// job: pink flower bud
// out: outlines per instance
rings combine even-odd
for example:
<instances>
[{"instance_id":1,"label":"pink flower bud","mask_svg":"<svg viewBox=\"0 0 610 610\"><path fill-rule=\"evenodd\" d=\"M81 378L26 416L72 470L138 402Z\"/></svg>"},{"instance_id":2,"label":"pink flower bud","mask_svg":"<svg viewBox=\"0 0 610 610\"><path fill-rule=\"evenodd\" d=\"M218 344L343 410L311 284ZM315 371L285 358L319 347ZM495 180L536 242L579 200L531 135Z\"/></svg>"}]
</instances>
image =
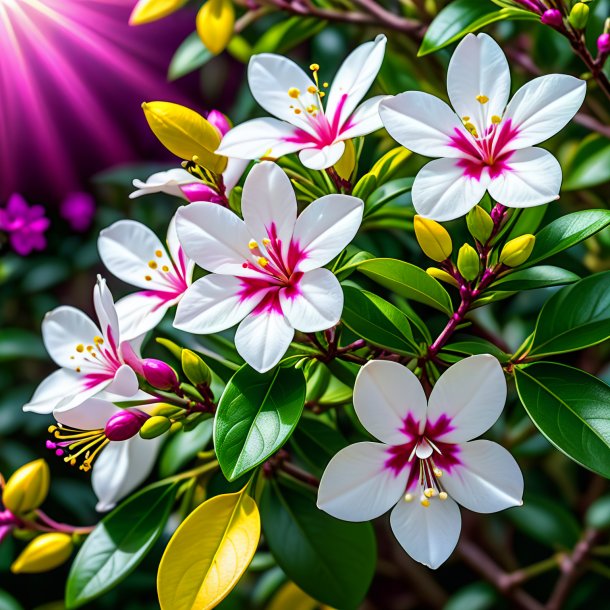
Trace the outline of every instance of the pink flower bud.
<instances>
[{"instance_id":1,"label":"pink flower bud","mask_svg":"<svg viewBox=\"0 0 610 610\"><path fill-rule=\"evenodd\" d=\"M600 54L606 54L610 53L610 33L603 33L598 37L597 42L597 46Z\"/></svg>"},{"instance_id":2,"label":"pink flower bud","mask_svg":"<svg viewBox=\"0 0 610 610\"><path fill-rule=\"evenodd\" d=\"M208 113L207 118L208 122L212 124L219 132L222 137L228 132L231 127L229 122L227 118L224 114L217 110L212 110Z\"/></svg>"},{"instance_id":3,"label":"pink flower bud","mask_svg":"<svg viewBox=\"0 0 610 610\"><path fill-rule=\"evenodd\" d=\"M181 185L180 188L189 202L200 201L205 201L213 203L220 203L224 201L217 192L209 186L202 183L193 183L191 184Z\"/></svg>"},{"instance_id":4,"label":"pink flower bud","mask_svg":"<svg viewBox=\"0 0 610 610\"><path fill-rule=\"evenodd\" d=\"M563 23L563 18L561 12L557 9L548 9L542 14L541 18L541 22L546 25L548 25L555 28L559 28Z\"/></svg>"},{"instance_id":5,"label":"pink flower bud","mask_svg":"<svg viewBox=\"0 0 610 610\"><path fill-rule=\"evenodd\" d=\"M156 359L148 358L142 361L142 366L143 374L147 382L155 388L162 390L170 390L178 385L178 380L175 372L169 365L162 361Z\"/></svg>"},{"instance_id":6,"label":"pink flower bud","mask_svg":"<svg viewBox=\"0 0 610 610\"><path fill-rule=\"evenodd\" d=\"M139 432L142 426L150 416L138 410L130 410L126 409L112 415L106 424L104 432L106 437L112 441L123 441L133 437Z\"/></svg>"}]
</instances>

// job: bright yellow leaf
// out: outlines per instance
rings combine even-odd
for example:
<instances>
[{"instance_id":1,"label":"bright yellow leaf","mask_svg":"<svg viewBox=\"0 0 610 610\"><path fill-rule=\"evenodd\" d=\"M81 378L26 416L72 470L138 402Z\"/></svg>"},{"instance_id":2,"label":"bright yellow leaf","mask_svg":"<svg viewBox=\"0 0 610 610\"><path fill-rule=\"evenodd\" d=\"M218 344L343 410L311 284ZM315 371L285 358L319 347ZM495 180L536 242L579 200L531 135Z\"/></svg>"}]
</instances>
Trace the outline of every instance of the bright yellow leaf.
<instances>
[{"instance_id":1,"label":"bright yellow leaf","mask_svg":"<svg viewBox=\"0 0 610 610\"><path fill-rule=\"evenodd\" d=\"M227 158L214 153L220 143L220 134L207 120L196 112L181 105L168 102L156 101L142 104L143 109L150 128L163 145L174 154L183 159L191 161L194 156L198 157L197 162L210 171L219 174L226 168Z\"/></svg>"},{"instance_id":2,"label":"bright yellow leaf","mask_svg":"<svg viewBox=\"0 0 610 610\"><path fill-rule=\"evenodd\" d=\"M334 167L340 177L345 180L349 180L354 169L356 161L355 148L352 140L347 140L345 143L345 151Z\"/></svg>"},{"instance_id":3,"label":"bright yellow leaf","mask_svg":"<svg viewBox=\"0 0 610 610\"><path fill-rule=\"evenodd\" d=\"M129 20L129 25L139 25L152 22L163 18L178 10L188 2L188 0L139 0L131 14Z\"/></svg>"},{"instance_id":4,"label":"bright yellow leaf","mask_svg":"<svg viewBox=\"0 0 610 610\"><path fill-rule=\"evenodd\" d=\"M320 603L301 590L297 585L292 582L287 582L280 588L271 601L266 610L318 610L322 609L333 610L332 608L325 606L321 606Z\"/></svg>"},{"instance_id":5,"label":"bright yellow leaf","mask_svg":"<svg viewBox=\"0 0 610 610\"><path fill-rule=\"evenodd\" d=\"M260 536L260 518L257 506L253 499L243 491L214 497L201 505L190 514L175 532L167 546L160 564L157 581L159 599L162 610L210 610L229 594L249 565L256 550Z\"/></svg>"},{"instance_id":6,"label":"bright yellow leaf","mask_svg":"<svg viewBox=\"0 0 610 610\"><path fill-rule=\"evenodd\" d=\"M201 8L197 14L196 25L198 33L203 43L210 52L214 54L219 54L226 48L233 34L235 18L235 14L232 0L208 0Z\"/></svg>"}]
</instances>

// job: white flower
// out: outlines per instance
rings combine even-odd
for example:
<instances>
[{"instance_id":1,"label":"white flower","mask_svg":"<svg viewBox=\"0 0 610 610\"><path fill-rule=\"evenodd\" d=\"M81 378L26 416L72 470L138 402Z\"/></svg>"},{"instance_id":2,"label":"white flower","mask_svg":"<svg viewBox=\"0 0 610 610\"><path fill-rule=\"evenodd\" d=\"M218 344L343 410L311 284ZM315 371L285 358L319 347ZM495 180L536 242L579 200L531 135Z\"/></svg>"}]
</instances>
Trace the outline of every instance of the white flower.
<instances>
[{"instance_id":1,"label":"white flower","mask_svg":"<svg viewBox=\"0 0 610 610\"><path fill-rule=\"evenodd\" d=\"M262 162L251 171L245 182L242 200L243 220L225 208L205 202L191 204L177 211L177 228L179 239L187 254L199 265L211 273L190 285L179 304L173 326L192 333L216 333L240 323L235 338L236 348L247 363L263 373L277 364L293 339L295 329L307 332L320 331L331 327L339 321L343 305L343 294L338 281L330 270L321 268L332 260L353 238L362 220L363 204L360 199L343 195L327 195L311 203L298 218L296 198L289 179L279 167L270 162Z\"/></svg>"},{"instance_id":2,"label":"white flower","mask_svg":"<svg viewBox=\"0 0 610 610\"><path fill-rule=\"evenodd\" d=\"M226 156L249 159L276 158L299 150L301 163L312 169L325 169L335 164L343 154L346 140L371 133L382 126L377 107L384 96L374 97L357 106L372 84L382 64L387 38L381 34L375 40L361 45L350 54L339 70L328 92L326 104L321 103L325 94L318 81L318 66L312 63L313 80L291 60L275 54L262 54L251 57L248 69L248 79L252 95L262 107L277 118L261 118L252 120L235 127L225 135L217 152Z\"/></svg>"},{"instance_id":3,"label":"white flower","mask_svg":"<svg viewBox=\"0 0 610 610\"><path fill-rule=\"evenodd\" d=\"M154 328L162 319L167 310L179 302L183 294L191 283L194 264L185 254L177 238L174 217L170 223L167 235L167 249L150 229L141 223L130 220L120 220L101 232L98 242L98 248L102 261L109 271L124 282L145 289L120 299L116 304L122 338L130 340Z\"/></svg>"},{"instance_id":4,"label":"white flower","mask_svg":"<svg viewBox=\"0 0 610 610\"><path fill-rule=\"evenodd\" d=\"M522 503L523 479L516 461L503 447L486 440L470 440L485 432L499 417L506 399L506 384L501 367L496 359L487 354L467 358L450 367L438 380L428 400L418 379L409 369L391 361L371 361L360 370L354 388L354 405L357 416L365 428L382 442L360 442L343 449L333 457L322 477L318 497L318 507L336 517L350 521L365 521L378 517L395 505L389 520L394 534L407 553L416 560L435 569L447 559L457 544L461 527L461 517L457 502L472 511L483 513L496 512Z\"/></svg>"},{"instance_id":5,"label":"white flower","mask_svg":"<svg viewBox=\"0 0 610 610\"><path fill-rule=\"evenodd\" d=\"M144 440L137 434L148 416L144 411L146 406L129 409L119 409L110 400L119 398L102 392L98 397L90 398L78 406L68 411L58 411L54 413L59 425L51 427L52 440L47 442L47 447L74 467L80 462L80 470L88 471L92 468L92 487L99 501L96 507L98 511L108 511L120 500L128 495L149 476L160 448L162 437Z\"/></svg>"},{"instance_id":6,"label":"white flower","mask_svg":"<svg viewBox=\"0 0 610 610\"><path fill-rule=\"evenodd\" d=\"M465 214L480 201L487 190L494 199L505 206L519 208L539 205L558 199L561 182L561 168L552 153L533 146L554 135L569 122L583 102L586 91L586 82L571 76L556 74L539 77L520 88L507 106L510 90L510 73L507 60L497 43L486 34L468 34L458 46L449 64L447 80L448 95L455 111L438 98L424 92L407 92L381 102L379 110L384 125L392 137L405 147L422 155L441 158L428 163L416 176L412 192L414 207L419 214L440 221L455 219Z\"/></svg>"},{"instance_id":7,"label":"white flower","mask_svg":"<svg viewBox=\"0 0 610 610\"><path fill-rule=\"evenodd\" d=\"M160 192L186 199L186 197L180 187L198 182L196 178L183 168L175 168L167 171L158 172L153 174L144 182L138 179L133 179L133 186L137 189L128 196L133 199L143 195Z\"/></svg>"},{"instance_id":8,"label":"white flower","mask_svg":"<svg viewBox=\"0 0 610 610\"><path fill-rule=\"evenodd\" d=\"M104 279L99 277L93 292L94 307L100 327L81 311L73 307L61 306L47 314L42 324L43 341L50 356L60 368L41 382L31 400L22 409L39 413L51 413L54 409L69 410L105 389L120 396L132 396L138 391L138 380L133 368L127 362L136 363L140 341L135 339L131 344L121 340L118 318L113 299Z\"/></svg>"}]
</instances>

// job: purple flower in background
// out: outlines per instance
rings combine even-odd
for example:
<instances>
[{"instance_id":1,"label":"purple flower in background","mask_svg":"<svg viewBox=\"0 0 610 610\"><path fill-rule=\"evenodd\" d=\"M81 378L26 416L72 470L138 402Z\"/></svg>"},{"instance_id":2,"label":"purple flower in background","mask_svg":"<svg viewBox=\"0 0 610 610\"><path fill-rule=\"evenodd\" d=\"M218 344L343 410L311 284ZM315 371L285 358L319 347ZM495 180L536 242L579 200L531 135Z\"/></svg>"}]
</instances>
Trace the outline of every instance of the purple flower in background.
<instances>
[{"instance_id":1,"label":"purple flower in background","mask_svg":"<svg viewBox=\"0 0 610 610\"><path fill-rule=\"evenodd\" d=\"M63 218L67 220L73 230L80 232L86 231L90 226L96 211L96 207L94 199L90 194L83 192L71 193L65 197L60 206L60 213Z\"/></svg>"},{"instance_id":2,"label":"purple flower in background","mask_svg":"<svg viewBox=\"0 0 610 610\"><path fill-rule=\"evenodd\" d=\"M35 250L43 250L46 246L46 239L44 235L50 224L49 220L45 216L45 209L39 205L29 206L20 194L13 194L9 199L5 208L0 208L0 229L8 233L11 246L19 255L24 256Z\"/></svg>"}]
</instances>

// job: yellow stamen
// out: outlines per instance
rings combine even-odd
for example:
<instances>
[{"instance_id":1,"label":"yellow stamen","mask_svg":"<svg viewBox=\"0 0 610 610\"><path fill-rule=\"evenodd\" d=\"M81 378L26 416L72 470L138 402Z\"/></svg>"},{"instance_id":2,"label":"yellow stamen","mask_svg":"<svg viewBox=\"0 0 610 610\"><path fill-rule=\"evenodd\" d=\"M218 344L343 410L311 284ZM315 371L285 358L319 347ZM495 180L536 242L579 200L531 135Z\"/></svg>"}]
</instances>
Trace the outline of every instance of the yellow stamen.
<instances>
[{"instance_id":1,"label":"yellow stamen","mask_svg":"<svg viewBox=\"0 0 610 610\"><path fill-rule=\"evenodd\" d=\"M146 281L151 281L152 279L153 278L149 275L146 275L145 278Z\"/></svg>"},{"instance_id":2,"label":"yellow stamen","mask_svg":"<svg viewBox=\"0 0 610 610\"><path fill-rule=\"evenodd\" d=\"M312 63L310 66L310 70L314 72L318 71L320 68L319 64L315 63Z\"/></svg>"},{"instance_id":3,"label":"yellow stamen","mask_svg":"<svg viewBox=\"0 0 610 610\"><path fill-rule=\"evenodd\" d=\"M422 506L427 508L428 507L430 506L430 501L427 499L425 498L420 501L420 502Z\"/></svg>"},{"instance_id":4,"label":"yellow stamen","mask_svg":"<svg viewBox=\"0 0 610 610\"><path fill-rule=\"evenodd\" d=\"M271 243L271 240L269 238L265 238L261 241L263 241L263 245L266 247L267 246Z\"/></svg>"},{"instance_id":5,"label":"yellow stamen","mask_svg":"<svg viewBox=\"0 0 610 610\"><path fill-rule=\"evenodd\" d=\"M439 499L443 501L447 499L448 498L448 494L444 491L439 493Z\"/></svg>"},{"instance_id":6,"label":"yellow stamen","mask_svg":"<svg viewBox=\"0 0 610 610\"><path fill-rule=\"evenodd\" d=\"M434 469L433 467L433 472L435 476L435 477L439 478L442 477L443 473L442 470L436 467Z\"/></svg>"},{"instance_id":7,"label":"yellow stamen","mask_svg":"<svg viewBox=\"0 0 610 610\"><path fill-rule=\"evenodd\" d=\"M294 113L298 115L299 114L301 113L301 110L297 108L294 111Z\"/></svg>"},{"instance_id":8,"label":"yellow stamen","mask_svg":"<svg viewBox=\"0 0 610 610\"><path fill-rule=\"evenodd\" d=\"M492 115L491 120L492 123L494 124L498 124L501 122L502 118L496 115Z\"/></svg>"},{"instance_id":9,"label":"yellow stamen","mask_svg":"<svg viewBox=\"0 0 610 610\"><path fill-rule=\"evenodd\" d=\"M477 95L475 99L481 104L486 104L489 100L490 99L486 96L481 94L479 95Z\"/></svg>"},{"instance_id":10,"label":"yellow stamen","mask_svg":"<svg viewBox=\"0 0 610 610\"><path fill-rule=\"evenodd\" d=\"M252 249L258 248L258 244L253 238L248 244L249 249L254 250Z\"/></svg>"},{"instance_id":11,"label":"yellow stamen","mask_svg":"<svg viewBox=\"0 0 610 610\"><path fill-rule=\"evenodd\" d=\"M258 261L257 261L260 266L264 267L268 265L268 261L264 256L263 258L262 256L258 258Z\"/></svg>"},{"instance_id":12,"label":"yellow stamen","mask_svg":"<svg viewBox=\"0 0 610 610\"><path fill-rule=\"evenodd\" d=\"M163 254L161 250L157 250L156 249L155 254L157 257L162 257Z\"/></svg>"},{"instance_id":13,"label":"yellow stamen","mask_svg":"<svg viewBox=\"0 0 610 610\"><path fill-rule=\"evenodd\" d=\"M406 502L412 502L413 500L414 499L412 494L410 493L406 493L404 496L405 503Z\"/></svg>"},{"instance_id":14,"label":"yellow stamen","mask_svg":"<svg viewBox=\"0 0 610 610\"><path fill-rule=\"evenodd\" d=\"M324 82L323 85L326 89L329 85L329 84L328 82Z\"/></svg>"},{"instance_id":15,"label":"yellow stamen","mask_svg":"<svg viewBox=\"0 0 610 610\"><path fill-rule=\"evenodd\" d=\"M84 350L84 345L80 344L76 346L76 351L80 353L82 353Z\"/></svg>"},{"instance_id":16,"label":"yellow stamen","mask_svg":"<svg viewBox=\"0 0 610 610\"><path fill-rule=\"evenodd\" d=\"M162 268L162 271L167 273L169 271L169 267L166 265L165 264Z\"/></svg>"},{"instance_id":17,"label":"yellow stamen","mask_svg":"<svg viewBox=\"0 0 610 610\"><path fill-rule=\"evenodd\" d=\"M322 91L320 92L319 93L320 98L322 98L326 95L325 92Z\"/></svg>"},{"instance_id":18,"label":"yellow stamen","mask_svg":"<svg viewBox=\"0 0 610 610\"><path fill-rule=\"evenodd\" d=\"M94 346L93 345L89 345L86 347L87 351L92 352L94 350Z\"/></svg>"},{"instance_id":19,"label":"yellow stamen","mask_svg":"<svg viewBox=\"0 0 610 610\"><path fill-rule=\"evenodd\" d=\"M475 126L471 123L466 123L464 126L475 138L478 137L478 133Z\"/></svg>"},{"instance_id":20,"label":"yellow stamen","mask_svg":"<svg viewBox=\"0 0 610 610\"><path fill-rule=\"evenodd\" d=\"M97 345L101 345L104 343L104 339L100 336L95 336L94 339L94 343Z\"/></svg>"},{"instance_id":21,"label":"yellow stamen","mask_svg":"<svg viewBox=\"0 0 610 610\"><path fill-rule=\"evenodd\" d=\"M81 371L81 368L79 367L78 367L74 370L78 373L82 372Z\"/></svg>"},{"instance_id":22,"label":"yellow stamen","mask_svg":"<svg viewBox=\"0 0 610 610\"><path fill-rule=\"evenodd\" d=\"M426 498L431 498L437 495L437 491L433 488L429 488L423 491Z\"/></svg>"},{"instance_id":23,"label":"yellow stamen","mask_svg":"<svg viewBox=\"0 0 610 610\"><path fill-rule=\"evenodd\" d=\"M316 94L318 91L316 87L312 85L308 87L307 91L312 94Z\"/></svg>"},{"instance_id":24,"label":"yellow stamen","mask_svg":"<svg viewBox=\"0 0 610 610\"><path fill-rule=\"evenodd\" d=\"M300 94L300 90L299 89L295 87L291 87L288 91L288 95L292 98L298 98Z\"/></svg>"},{"instance_id":25,"label":"yellow stamen","mask_svg":"<svg viewBox=\"0 0 610 610\"><path fill-rule=\"evenodd\" d=\"M468 116L463 116L462 119L463 123L466 123L470 121L470 117Z\"/></svg>"},{"instance_id":26,"label":"yellow stamen","mask_svg":"<svg viewBox=\"0 0 610 610\"><path fill-rule=\"evenodd\" d=\"M152 269L156 269L158 265L157 264L155 261L149 261L148 266Z\"/></svg>"}]
</instances>

